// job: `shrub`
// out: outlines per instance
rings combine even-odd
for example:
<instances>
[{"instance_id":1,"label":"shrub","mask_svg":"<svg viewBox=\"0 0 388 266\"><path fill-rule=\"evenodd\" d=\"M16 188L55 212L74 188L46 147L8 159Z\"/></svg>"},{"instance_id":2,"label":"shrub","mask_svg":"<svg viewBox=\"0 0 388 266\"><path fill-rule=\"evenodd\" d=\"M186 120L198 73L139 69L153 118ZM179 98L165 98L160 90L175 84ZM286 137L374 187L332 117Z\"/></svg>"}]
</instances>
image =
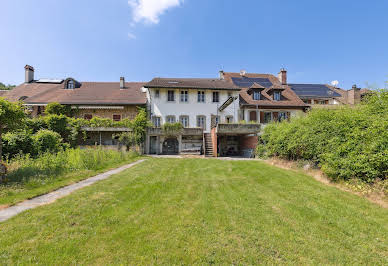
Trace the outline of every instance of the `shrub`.
<instances>
[{"instance_id":1,"label":"shrub","mask_svg":"<svg viewBox=\"0 0 388 266\"><path fill-rule=\"evenodd\" d=\"M162 129L167 136L175 136L180 134L183 129L183 125L180 123L165 123L162 125Z\"/></svg>"},{"instance_id":2,"label":"shrub","mask_svg":"<svg viewBox=\"0 0 388 266\"><path fill-rule=\"evenodd\" d=\"M334 110L318 109L313 110L304 117L294 119L290 122L273 123L265 127L262 138L266 148L258 146L257 151L258 155L278 156L290 160L307 160L312 161L320 167L332 180L356 178L369 182L379 179L386 179L388 175L388 94L386 90L369 97L364 104L353 107L342 107Z\"/></svg>"},{"instance_id":3,"label":"shrub","mask_svg":"<svg viewBox=\"0 0 388 266\"><path fill-rule=\"evenodd\" d=\"M41 154L41 153L50 152L55 153L59 151L60 151L63 146L62 143L62 139L60 135L56 132L44 129L39 131L33 136L34 145L37 152Z\"/></svg>"},{"instance_id":4,"label":"shrub","mask_svg":"<svg viewBox=\"0 0 388 266\"><path fill-rule=\"evenodd\" d=\"M33 155L34 153L34 148L32 135L29 131L25 130L21 130L23 131L18 131L10 132L6 133L3 137L4 145L4 156L8 158L11 158L21 153L25 154L29 154Z\"/></svg>"}]
</instances>

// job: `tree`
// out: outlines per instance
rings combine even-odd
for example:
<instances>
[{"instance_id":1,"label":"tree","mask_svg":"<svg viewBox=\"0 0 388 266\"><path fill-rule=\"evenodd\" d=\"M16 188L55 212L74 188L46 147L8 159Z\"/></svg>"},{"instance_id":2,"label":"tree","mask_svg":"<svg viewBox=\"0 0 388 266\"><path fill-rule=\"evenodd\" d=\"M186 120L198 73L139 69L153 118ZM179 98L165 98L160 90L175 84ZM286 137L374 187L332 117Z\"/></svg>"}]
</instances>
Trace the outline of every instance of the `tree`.
<instances>
[{"instance_id":1,"label":"tree","mask_svg":"<svg viewBox=\"0 0 388 266\"><path fill-rule=\"evenodd\" d=\"M48 115L59 115L72 116L73 113L70 105L62 105L56 102L52 102L54 103L50 103L46 106L45 113Z\"/></svg>"},{"instance_id":2,"label":"tree","mask_svg":"<svg viewBox=\"0 0 388 266\"><path fill-rule=\"evenodd\" d=\"M3 144L2 139L2 134L6 131L8 131L19 127L22 125L22 121L25 117L25 115L23 107L21 103L20 102L16 103L12 103L1 98L0 99L0 163L2 160L2 148Z\"/></svg>"},{"instance_id":3,"label":"tree","mask_svg":"<svg viewBox=\"0 0 388 266\"><path fill-rule=\"evenodd\" d=\"M17 86L14 85L9 85L11 84L5 85L5 84L0 82L0 90L10 90L14 88L15 87Z\"/></svg>"}]
</instances>

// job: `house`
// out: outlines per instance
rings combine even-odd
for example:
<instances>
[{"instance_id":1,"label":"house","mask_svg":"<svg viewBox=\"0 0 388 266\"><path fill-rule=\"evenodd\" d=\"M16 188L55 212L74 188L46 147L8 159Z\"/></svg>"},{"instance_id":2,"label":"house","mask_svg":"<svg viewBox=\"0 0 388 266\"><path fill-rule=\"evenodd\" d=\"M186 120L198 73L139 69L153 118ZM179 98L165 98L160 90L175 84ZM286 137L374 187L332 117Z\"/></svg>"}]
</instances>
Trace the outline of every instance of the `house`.
<instances>
[{"instance_id":1,"label":"house","mask_svg":"<svg viewBox=\"0 0 388 266\"><path fill-rule=\"evenodd\" d=\"M325 84L296 84L288 84L291 88L298 96L302 100L313 108L316 107L335 107L339 105L354 105L360 103L365 96L374 92L368 89L360 89L354 84L350 90L346 90L329 85Z\"/></svg>"},{"instance_id":2,"label":"house","mask_svg":"<svg viewBox=\"0 0 388 266\"><path fill-rule=\"evenodd\" d=\"M64 105L68 105L77 110L74 116L80 118L91 119L96 116L104 118L109 118L118 121L125 118L133 119L138 114L138 107L146 107L147 98L145 93L142 88L146 83L138 82L126 82L122 76L119 82L80 82L73 78L59 79L34 79L34 67L27 65L25 67L25 82L4 94L3 97L11 101L23 101L25 106L29 108L32 117L44 115L45 106L50 103L57 102ZM97 144L109 145L113 144L112 136L118 129L106 128L97 130L89 129L87 144Z\"/></svg>"},{"instance_id":3,"label":"house","mask_svg":"<svg viewBox=\"0 0 388 266\"><path fill-rule=\"evenodd\" d=\"M287 85L287 71L282 69L277 77L271 74L266 74L248 73L244 70L239 73L220 71L221 78L222 78L232 83L240 88L240 114L239 119L248 122L255 122L263 124L266 124L272 121L282 121L297 116L307 110L309 106L301 100L295 92Z\"/></svg>"},{"instance_id":4,"label":"house","mask_svg":"<svg viewBox=\"0 0 388 266\"><path fill-rule=\"evenodd\" d=\"M154 126L148 133L146 147L148 153L155 154L200 153L204 145L204 141L209 139L209 144L207 150L209 154L213 154L212 145L210 139L210 132L217 124L224 123L233 123L238 121L239 105L239 92L240 88L231 83L221 79L215 78L206 79L202 78L155 78L145 85L149 105L149 109L151 120ZM164 123L174 123L179 121L184 128L179 136L169 136L165 134L161 128Z\"/></svg>"}]
</instances>

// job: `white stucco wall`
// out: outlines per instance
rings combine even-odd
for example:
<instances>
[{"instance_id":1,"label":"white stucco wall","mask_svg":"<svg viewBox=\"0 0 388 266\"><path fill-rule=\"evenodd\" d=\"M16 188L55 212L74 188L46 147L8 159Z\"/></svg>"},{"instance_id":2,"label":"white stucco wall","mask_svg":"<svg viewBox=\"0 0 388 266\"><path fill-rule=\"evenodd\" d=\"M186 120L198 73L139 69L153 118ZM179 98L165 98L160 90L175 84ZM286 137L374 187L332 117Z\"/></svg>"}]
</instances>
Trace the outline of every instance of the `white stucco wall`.
<instances>
[{"instance_id":1,"label":"white stucco wall","mask_svg":"<svg viewBox=\"0 0 388 266\"><path fill-rule=\"evenodd\" d=\"M205 102L203 103L197 101L198 89L187 89L189 93L188 96L188 102L180 102L180 89L159 89L160 93L159 98L155 98L155 89L149 88L147 94L148 100L150 107L151 115L161 117L161 124L166 123L166 117L170 115L174 115L178 123L179 121L179 116L184 115L189 116L189 127L197 127L197 115L204 115L206 118L206 127L205 132L210 132L211 126L211 115L219 115L221 119L221 122L225 122L227 116L233 116L233 121L238 122L239 98L239 91L213 90L205 90ZM229 98L228 93L232 94L231 96L238 97L226 109L221 112L216 110ZM175 102L167 102L167 90L175 90ZM219 103L212 103L212 91L218 91L220 100Z\"/></svg>"}]
</instances>

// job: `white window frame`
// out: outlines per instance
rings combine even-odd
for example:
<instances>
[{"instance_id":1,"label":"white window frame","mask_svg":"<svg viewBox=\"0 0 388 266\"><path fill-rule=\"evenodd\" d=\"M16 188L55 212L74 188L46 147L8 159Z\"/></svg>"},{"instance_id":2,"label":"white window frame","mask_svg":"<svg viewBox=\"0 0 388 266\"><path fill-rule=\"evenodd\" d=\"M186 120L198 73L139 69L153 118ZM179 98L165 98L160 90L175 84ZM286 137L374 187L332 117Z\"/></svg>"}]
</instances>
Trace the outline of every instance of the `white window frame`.
<instances>
[{"instance_id":1,"label":"white window frame","mask_svg":"<svg viewBox=\"0 0 388 266\"><path fill-rule=\"evenodd\" d=\"M188 103L189 99L189 91L187 90L181 90L180 93L180 102L187 103Z\"/></svg>"},{"instance_id":2,"label":"white window frame","mask_svg":"<svg viewBox=\"0 0 388 266\"><path fill-rule=\"evenodd\" d=\"M202 130L206 130L206 116L204 115L198 115L196 118L196 123L197 127L202 128L204 129ZM200 119L203 119L203 123L201 124L203 124L201 127Z\"/></svg>"},{"instance_id":3,"label":"white window frame","mask_svg":"<svg viewBox=\"0 0 388 266\"><path fill-rule=\"evenodd\" d=\"M161 126L161 117L159 116L153 116L152 119L152 124L155 126L153 127L160 128Z\"/></svg>"},{"instance_id":4,"label":"white window frame","mask_svg":"<svg viewBox=\"0 0 388 266\"><path fill-rule=\"evenodd\" d=\"M280 101L281 99L281 92L279 91L274 91L274 96L273 94L274 100L275 101Z\"/></svg>"},{"instance_id":5,"label":"white window frame","mask_svg":"<svg viewBox=\"0 0 388 266\"><path fill-rule=\"evenodd\" d=\"M167 93L167 102L175 102L175 90L168 90ZM170 92L172 92L172 98L174 99L170 100L169 95L170 97Z\"/></svg>"},{"instance_id":6,"label":"white window frame","mask_svg":"<svg viewBox=\"0 0 388 266\"><path fill-rule=\"evenodd\" d=\"M167 116L166 117L166 122L168 123L172 123L170 124L176 123L176 119L175 115L169 115ZM173 122L168 121L170 120L168 119L173 118Z\"/></svg>"},{"instance_id":7,"label":"white window frame","mask_svg":"<svg viewBox=\"0 0 388 266\"><path fill-rule=\"evenodd\" d=\"M179 117L179 121L183 126L185 128L189 128L190 124L189 123L189 116L185 115L183 115ZM183 119L185 119L187 123L187 124L185 123Z\"/></svg>"},{"instance_id":8,"label":"white window frame","mask_svg":"<svg viewBox=\"0 0 388 266\"><path fill-rule=\"evenodd\" d=\"M260 91L253 91L253 100L261 100L261 95Z\"/></svg>"},{"instance_id":9,"label":"white window frame","mask_svg":"<svg viewBox=\"0 0 388 266\"><path fill-rule=\"evenodd\" d=\"M154 96L156 98L160 98L160 91L158 88L156 91L155 89Z\"/></svg>"},{"instance_id":10,"label":"white window frame","mask_svg":"<svg viewBox=\"0 0 388 266\"><path fill-rule=\"evenodd\" d=\"M75 87L75 82L73 80L69 80L67 83L67 84L66 88L69 89L74 89Z\"/></svg>"},{"instance_id":11,"label":"white window frame","mask_svg":"<svg viewBox=\"0 0 388 266\"><path fill-rule=\"evenodd\" d=\"M218 91L213 91L212 94L212 102L215 103L219 103L220 101L220 92ZM217 97L214 96L217 95ZM218 101L215 101L216 100Z\"/></svg>"},{"instance_id":12,"label":"white window frame","mask_svg":"<svg viewBox=\"0 0 388 266\"><path fill-rule=\"evenodd\" d=\"M206 96L204 95L206 95L205 91L201 90L200 89L197 93L197 102L200 103L205 103L206 101Z\"/></svg>"},{"instance_id":13,"label":"white window frame","mask_svg":"<svg viewBox=\"0 0 388 266\"><path fill-rule=\"evenodd\" d=\"M234 123L234 117L231 115L229 115L225 117L225 122L229 124ZM229 120L231 121L228 121Z\"/></svg>"}]
</instances>

